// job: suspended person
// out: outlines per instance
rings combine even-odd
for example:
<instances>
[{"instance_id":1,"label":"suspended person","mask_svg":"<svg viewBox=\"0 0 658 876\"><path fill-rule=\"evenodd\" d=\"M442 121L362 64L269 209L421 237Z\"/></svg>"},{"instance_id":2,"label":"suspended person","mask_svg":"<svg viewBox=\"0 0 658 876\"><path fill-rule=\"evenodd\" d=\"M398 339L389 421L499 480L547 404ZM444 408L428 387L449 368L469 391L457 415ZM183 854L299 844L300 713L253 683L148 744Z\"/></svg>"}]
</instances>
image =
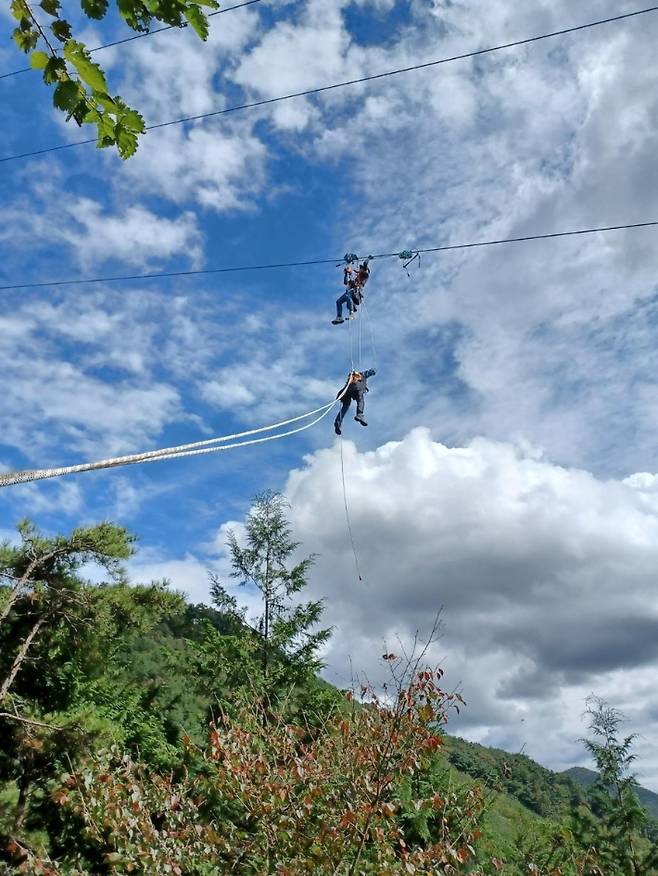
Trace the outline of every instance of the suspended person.
<instances>
[{"instance_id":1,"label":"suspended person","mask_svg":"<svg viewBox=\"0 0 658 876\"><path fill-rule=\"evenodd\" d=\"M341 324L345 321L342 315L343 304L347 306L347 319L354 319L356 312L356 307L354 302L355 296L354 294L356 281L352 275L353 270L351 265L347 265L344 269L343 278L343 283L345 287L345 292L336 301L336 317L331 323L335 325Z\"/></svg>"},{"instance_id":2,"label":"suspended person","mask_svg":"<svg viewBox=\"0 0 658 876\"><path fill-rule=\"evenodd\" d=\"M363 298L363 290L370 276L369 260L373 257L368 257L359 265L355 281L357 287L361 292Z\"/></svg>"},{"instance_id":3,"label":"suspended person","mask_svg":"<svg viewBox=\"0 0 658 876\"><path fill-rule=\"evenodd\" d=\"M346 288L345 292L336 302L336 306L337 312L336 319L332 320L332 324L337 325L345 321L342 316L342 306L346 303L348 310L348 319L355 319L357 307L363 302L364 296L364 288L369 278L370 274L369 262L372 257L368 257L359 265L355 276L353 276L353 269L350 263L344 269L344 277L343 281Z\"/></svg>"},{"instance_id":4,"label":"suspended person","mask_svg":"<svg viewBox=\"0 0 658 876\"><path fill-rule=\"evenodd\" d=\"M341 426L343 419L351 405L353 398L356 402L356 416L353 418L363 426L368 425L364 417L364 411L365 395L368 391L367 380L376 374L375 369L370 369L363 372L355 371L350 372L346 383L337 395L337 399L342 397L342 406L334 421L334 428L337 435L341 435Z\"/></svg>"}]
</instances>

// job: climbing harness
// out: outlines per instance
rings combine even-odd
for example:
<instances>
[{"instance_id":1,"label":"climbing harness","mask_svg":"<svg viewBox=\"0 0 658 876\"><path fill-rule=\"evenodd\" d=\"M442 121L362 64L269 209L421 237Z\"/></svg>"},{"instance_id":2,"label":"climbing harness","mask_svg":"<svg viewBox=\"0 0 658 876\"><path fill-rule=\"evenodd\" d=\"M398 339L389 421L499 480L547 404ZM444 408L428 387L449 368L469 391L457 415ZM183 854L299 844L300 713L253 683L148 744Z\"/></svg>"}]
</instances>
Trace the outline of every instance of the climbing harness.
<instances>
[{"instance_id":1,"label":"climbing harness","mask_svg":"<svg viewBox=\"0 0 658 876\"><path fill-rule=\"evenodd\" d=\"M408 278L411 279L411 275L409 274L408 267L415 259L418 259L418 263L420 264L420 251L416 250L414 251L408 250L404 250L398 254L399 259L403 261L403 265L402 266L407 274Z\"/></svg>"},{"instance_id":2,"label":"climbing harness","mask_svg":"<svg viewBox=\"0 0 658 876\"><path fill-rule=\"evenodd\" d=\"M30 482L71 474L136 464L198 455L258 444L296 434L309 428L322 420L343 397L348 388L348 384L338 397L329 403L306 413L271 425L229 435L171 447L92 462L46 469L26 470L0 474L0 487ZM308 418L320 414L310 422L290 430L273 435L238 442L237 439L277 429Z\"/></svg>"}]
</instances>

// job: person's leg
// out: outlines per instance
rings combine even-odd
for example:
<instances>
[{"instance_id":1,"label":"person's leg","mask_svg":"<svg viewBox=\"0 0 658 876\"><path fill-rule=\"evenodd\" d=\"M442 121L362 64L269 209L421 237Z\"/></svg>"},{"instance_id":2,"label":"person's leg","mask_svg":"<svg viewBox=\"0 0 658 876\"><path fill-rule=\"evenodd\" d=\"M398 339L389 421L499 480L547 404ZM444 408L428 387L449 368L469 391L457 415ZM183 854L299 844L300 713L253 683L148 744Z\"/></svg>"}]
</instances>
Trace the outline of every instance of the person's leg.
<instances>
[{"instance_id":1,"label":"person's leg","mask_svg":"<svg viewBox=\"0 0 658 876\"><path fill-rule=\"evenodd\" d=\"M350 406L351 402L351 395L347 395L343 397L341 407L336 417L334 422L334 426L336 434L341 435L341 425L344 418Z\"/></svg>"},{"instance_id":2,"label":"person's leg","mask_svg":"<svg viewBox=\"0 0 658 876\"><path fill-rule=\"evenodd\" d=\"M348 304L348 310L351 309L350 306L351 299L349 294L350 293L346 292L336 300L336 320L332 322L336 324L343 321L342 312L342 308L343 304Z\"/></svg>"},{"instance_id":3,"label":"person's leg","mask_svg":"<svg viewBox=\"0 0 658 876\"><path fill-rule=\"evenodd\" d=\"M356 414L354 419L362 425L367 427L367 423L364 418L364 413L365 393L363 392L358 393L356 401L357 401Z\"/></svg>"}]
</instances>

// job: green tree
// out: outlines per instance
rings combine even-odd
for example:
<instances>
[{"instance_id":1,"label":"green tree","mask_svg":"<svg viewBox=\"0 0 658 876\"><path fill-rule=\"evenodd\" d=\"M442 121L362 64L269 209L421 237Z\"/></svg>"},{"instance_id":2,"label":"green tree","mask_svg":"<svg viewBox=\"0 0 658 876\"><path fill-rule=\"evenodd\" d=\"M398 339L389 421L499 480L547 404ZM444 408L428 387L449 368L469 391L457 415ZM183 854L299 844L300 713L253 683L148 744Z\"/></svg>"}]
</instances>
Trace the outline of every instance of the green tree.
<instances>
[{"instance_id":1,"label":"green tree","mask_svg":"<svg viewBox=\"0 0 658 876\"><path fill-rule=\"evenodd\" d=\"M27 624L27 632L15 648L4 646L3 657L13 651L12 659L0 677L0 707L5 703L11 688L32 647L46 625L62 619L69 624L75 624L76 606L83 599L76 574L82 565L93 562L101 566L117 581L123 577L121 562L132 554L134 539L125 529L106 523L90 528L74 530L70 536L45 537L27 520L18 525L22 543L16 547L5 541L0 547L0 577L10 584L0 592L0 628L11 620L12 614Z\"/></svg>"},{"instance_id":2,"label":"green tree","mask_svg":"<svg viewBox=\"0 0 658 876\"><path fill-rule=\"evenodd\" d=\"M300 544L291 539L291 527L286 515L287 501L278 493L267 491L255 497L253 505L246 522L245 547L240 545L234 532L229 532L228 542L233 568L231 575L243 585L253 585L261 595L263 610L256 627L257 646L264 678L273 675L279 684L284 676L292 681L308 677L322 666L316 652L330 637L331 629L311 630L319 623L323 610L322 601L296 602L292 599L307 585L307 575L315 557L309 556L290 566L291 557ZM239 610L236 601L213 574L211 590L214 602L220 610L231 613L244 621L244 611Z\"/></svg>"},{"instance_id":3,"label":"green tree","mask_svg":"<svg viewBox=\"0 0 658 876\"><path fill-rule=\"evenodd\" d=\"M183 697L174 690L175 677L166 698L167 717L158 714L164 699L160 686L145 684L143 677L131 685L123 666L124 650L131 641L139 641L165 615L184 610L182 599L159 584L142 587L128 587L122 563L133 551L134 537L121 527L107 523L74 531L68 536L45 537L28 521L19 525L22 543L0 545L0 575L7 582L0 590L0 791L4 782L9 804L0 815L0 861L3 849L2 832L17 842L23 831L36 829L60 837L59 812L50 799L51 784L59 773L86 758L95 748L116 742L141 749L156 759L168 749L166 717L176 718L174 707ZM83 568L92 563L107 571L111 584L94 585L82 577ZM168 669L162 658L161 675Z\"/></svg>"},{"instance_id":4,"label":"green tree","mask_svg":"<svg viewBox=\"0 0 658 876\"><path fill-rule=\"evenodd\" d=\"M85 769L70 772L53 795L64 817L81 823L80 842L46 859L29 856L30 872L89 874L93 873L200 874L236 873L244 876L314 874L318 876L474 874L483 801L479 789L447 782L438 788L414 781L428 770L442 744L441 728L459 697L440 688L441 671L410 666L396 677L384 701L370 688L362 688L360 705L349 698L344 713L336 713L315 731L288 720L256 698L232 718L225 715L211 725L209 743L196 753L203 767L195 772L161 775L116 751L98 755ZM410 833L405 826L412 811L430 827L420 836Z\"/></svg>"},{"instance_id":5,"label":"green tree","mask_svg":"<svg viewBox=\"0 0 658 876\"><path fill-rule=\"evenodd\" d=\"M138 135L145 131L144 120L138 112L130 107L117 95L112 96L103 69L93 61L86 45L74 37L72 25L63 15L60 0L42 0L38 4L25 0L12 0L10 10L17 23L13 36L18 47L30 56L31 68L43 70L44 83L54 85L53 104L80 125L89 124L97 126L98 148L115 146L123 159L133 155L137 147ZM81 11L88 19L99 20L105 18L111 6L116 8L120 16L131 29L138 32L148 32L153 21L176 27L190 24L203 41L208 38L209 24L203 8L218 9L217 0L116 0L116 4L106 0L80 0ZM45 14L50 22L46 25L39 19Z\"/></svg>"},{"instance_id":6,"label":"green tree","mask_svg":"<svg viewBox=\"0 0 658 876\"><path fill-rule=\"evenodd\" d=\"M630 768L636 757L631 748L636 737L633 733L620 739L620 730L623 718L620 712L599 698L593 697L588 700L587 713L593 738L583 740L585 747L594 760L599 776L590 790L590 808L580 808L574 819L574 832L583 847L590 847L594 852L596 864L592 872L613 876L647 876L658 872L658 846L642 836L647 822L647 814L641 805L635 789L638 784Z\"/></svg>"}]
</instances>

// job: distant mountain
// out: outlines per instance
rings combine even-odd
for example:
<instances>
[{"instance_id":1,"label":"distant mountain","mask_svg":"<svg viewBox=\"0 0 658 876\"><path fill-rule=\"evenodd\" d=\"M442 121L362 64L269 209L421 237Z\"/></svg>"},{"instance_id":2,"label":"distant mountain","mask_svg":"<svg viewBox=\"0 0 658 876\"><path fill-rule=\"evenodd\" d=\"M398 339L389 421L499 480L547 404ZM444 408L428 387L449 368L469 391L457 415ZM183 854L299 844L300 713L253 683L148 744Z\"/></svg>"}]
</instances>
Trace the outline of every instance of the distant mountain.
<instances>
[{"instance_id":1,"label":"distant mountain","mask_svg":"<svg viewBox=\"0 0 658 876\"><path fill-rule=\"evenodd\" d=\"M574 767L559 774L569 778L576 782L583 787L587 788L594 784L598 778L598 773L583 767ZM635 789L641 803L652 817L658 818L658 794L643 787L639 786Z\"/></svg>"},{"instance_id":2,"label":"distant mountain","mask_svg":"<svg viewBox=\"0 0 658 876\"><path fill-rule=\"evenodd\" d=\"M564 774L556 773L542 766L523 754L513 754L494 748L490 748L455 737L446 737L446 753L451 764L459 771L481 781L489 787L513 797L526 808L540 817L558 821L585 800L583 785Z\"/></svg>"}]
</instances>

